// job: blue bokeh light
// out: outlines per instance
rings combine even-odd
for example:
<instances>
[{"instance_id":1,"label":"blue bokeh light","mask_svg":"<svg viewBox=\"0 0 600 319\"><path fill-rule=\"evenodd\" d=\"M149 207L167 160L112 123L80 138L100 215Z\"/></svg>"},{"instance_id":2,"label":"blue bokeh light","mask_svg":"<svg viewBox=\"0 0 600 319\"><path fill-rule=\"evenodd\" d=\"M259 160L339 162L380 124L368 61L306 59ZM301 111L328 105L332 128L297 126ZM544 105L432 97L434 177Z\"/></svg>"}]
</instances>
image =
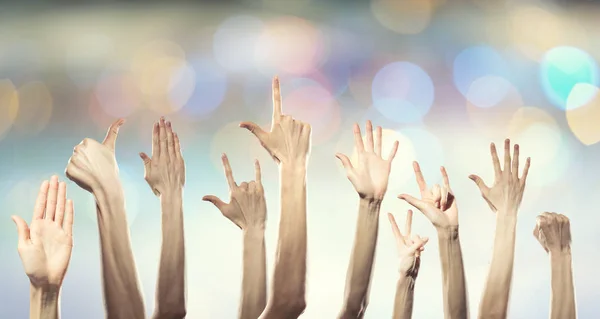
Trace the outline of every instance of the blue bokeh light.
<instances>
[{"instance_id":1,"label":"blue bokeh light","mask_svg":"<svg viewBox=\"0 0 600 319\"><path fill-rule=\"evenodd\" d=\"M508 67L506 62L502 56L495 50L488 46L480 45L482 46L475 46L465 49L458 54L454 60L453 67L453 80L456 87L463 96L467 97L472 84L478 79L485 76L492 76L508 78ZM481 92L481 95L485 95L485 92Z\"/></svg>"}]
</instances>

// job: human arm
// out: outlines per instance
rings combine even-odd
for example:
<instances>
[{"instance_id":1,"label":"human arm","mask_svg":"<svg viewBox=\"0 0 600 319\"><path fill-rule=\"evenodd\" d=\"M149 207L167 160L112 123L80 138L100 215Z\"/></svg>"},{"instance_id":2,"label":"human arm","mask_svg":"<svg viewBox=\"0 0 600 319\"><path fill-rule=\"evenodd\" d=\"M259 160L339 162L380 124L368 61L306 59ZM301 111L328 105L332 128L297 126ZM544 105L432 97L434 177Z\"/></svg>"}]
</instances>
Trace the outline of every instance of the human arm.
<instances>
[{"instance_id":1,"label":"human arm","mask_svg":"<svg viewBox=\"0 0 600 319\"><path fill-rule=\"evenodd\" d=\"M32 221L29 226L21 217L14 215L12 219L16 225L18 234L18 251L26 273L30 280L30 319L59 319L59 299L61 286L69 264L73 245L72 233L73 219L73 204L71 200L66 200L66 184L58 181L58 176L52 176L50 182L44 181L40 187L34 210Z\"/></svg>"},{"instance_id":2,"label":"human arm","mask_svg":"<svg viewBox=\"0 0 600 319\"><path fill-rule=\"evenodd\" d=\"M76 146L67 166L66 173L67 177L75 182L81 187L91 192L96 200L98 224L101 250L104 298L107 318L126 319L145 319L143 299L139 287L135 263L131 247L129 232L126 216L123 188L118 175L118 168L115 157L115 145L119 128L125 121L121 119L111 125L106 137L102 143L86 138L83 142Z\"/></svg>"},{"instance_id":3,"label":"human arm","mask_svg":"<svg viewBox=\"0 0 600 319\"><path fill-rule=\"evenodd\" d=\"M185 182L185 164L181 152L179 137L173 130L170 122L161 117L160 121L153 124L152 141L152 158L144 153L139 153L144 163L145 178L152 190L160 199L161 206L162 238L161 253L156 293L156 305L153 315L154 319L178 319L186 317L185 282L185 252L183 214L183 189Z\"/></svg>"},{"instance_id":4,"label":"human arm","mask_svg":"<svg viewBox=\"0 0 600 319\"><path fill-rule=\"evenodd\" d=\"M573 278L571 250L571 243L570 222L568 218L562 214L550 213L546 212L537 217L536 226L534 230L534 236L549 254L551 265L551 306L550 319L576 319L576 308Z\"/></svg>"},{"instance_id":5,"label":"human arm","mask_svg":"<svg viewBox=\"0 0 600 319\"><path fill-rule=\"evenodd\" d=\"M510 152L510 140L506 139L504 145L504 165L502 169L495 146L493 142L490 147L495 174L495 181L492 187L488 187L479 176L473 175L469 176L477 185L481 192L482 196L496 215L496 228L493 253L488 276L480 305L479 318L506 318L512 278L516 235L517 215L524 191L526 179L530 165L530 159L528 158L525 165L522 177L518 177L519 169L519 145L515 143L512 158Z\"/></svg>"},{"instance_id":6,"label":"human arm","mask_svg":"<svg viewBox=\"0 0 600 319\"><path fill-rule=\"evenodd\" d=\"M346 155L339 153L335 155L342 163L350 180L359 196L359 207L357 225L353 248L347 273L344 303L339 318L362 318L368 305L368 296L377 239L380 207L387 189L391 163L396 153L398 146L398 141L394 143L389 158L384 160L381 155L382 149L382 128L377 126L375 139L373 135L373 129L371 121L367 121L366 128L366 146L363 142L359 124L354 124L354 131L355 145L358 160L355 167Z\"/></svg>"},{"instance_id":7,"label":"human arm","mask_svg":"<svg viewBox=\"0 0 600 319\"><path fill-rule=\"evenodd\" d=\"M280 181L281 213L279 227L279 235L271 291L268 299L266 308L260 318L296 318L303 312L306 306L305 295L307 234L306 227L306 170L310 149L311 126L303 123L281 113L281 99L279 81L276 76L273 80L273 120L270 132L266 132L257 124L250 122L241 122L240 126L252 132L279 165Z\"/></svg>"},{"instance_id":8,"label":"human arm","mask_svg":"<svg viewBox=\"0 0 600 319\"><path fill-rule=\"evenodd\" d=\"M436 229L438 234L439 251L442 269L444 312L447 319L459 319L468 318L468 306L464 268L458 229L458 210L456 200L451 189L447 173L444 167L440 168L443 180L443 186L435 184L430 190L427 186L418 163L414 162L413 167L418 185L421 193L421 200L406 194L399 195L399 197L421 211L432 223Z\"/></svg>"},{"instance_id":9,"label":"human arm","mask_svg":"<svg viewBox=\"0 0 600 319\"><path fill-rule=\"evenodd\" d=\"M241 301L238 315L242 319L257 319L265 308L267 300L266 293L266 266L265 239L264 235L266 218L266 203L261 178L261 171L259 161L255 160L255 181L243 182L238 186L235 182L228 158L223 153L222 160L225 173L230 190L230 199L228 204L213 195L204 196L203 200L213 203L221 212L227 218L243 231L243 272Z\"/></svg>"}]
</instances>

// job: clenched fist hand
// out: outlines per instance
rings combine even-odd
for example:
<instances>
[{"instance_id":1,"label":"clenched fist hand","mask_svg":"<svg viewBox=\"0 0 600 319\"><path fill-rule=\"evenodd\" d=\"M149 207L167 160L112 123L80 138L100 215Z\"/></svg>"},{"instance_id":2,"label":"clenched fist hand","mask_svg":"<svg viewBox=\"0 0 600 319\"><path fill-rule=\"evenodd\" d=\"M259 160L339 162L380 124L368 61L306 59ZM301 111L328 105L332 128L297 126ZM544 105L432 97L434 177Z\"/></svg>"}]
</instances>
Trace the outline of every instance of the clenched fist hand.
<instances>
[{"instance_id":1,"label":"clenched fist hand","mask_svg":"<svg viewBox=\"0 0 600 319\"><path fill-rule=\"evenodd\" d=\"M152 158L143 152L139 154L144 163L145 171L145 178L154 193L158 196L167 192L171 192L181 190L185 183L185 164L181 153L180 142L177 134L173 132L171 122L166 122L162 117L158 123L154 123L152 139Z\"/></svg>"},{"instance_id":2,"label":"clenched fist hand","mask_svg":"<svg viewBox=\"0 0 600 319\"><path fill-rule=\"evenodd\" d=\"M373 137L373 129L371 121L367 121L366 128L366 145L364 145L359 125L355 123L354 128L355 146L358 157L358 162L356 166L353 166L350 160L346 155L339 153L335 155L342 163L347 173L348 178L354 186L356 190L361 198L382 200L386 192L388 185L389 176L391 169L391 164L396 154L398 147L398 141L395 142L387 159L382 159L382 128L377 126L376 133L376 138Z\"/></svg>"},{"instance_id":3,"label":"clenched fist hand","mask_svg":"<svg viewBox=\"0 0 600 319\"><path fill-rule=\"evenodd\" d=\"M534 236L548 253L553 252L559 253L564 252L570 252L571 237L570 228L570 222L568 218L561 214L545 212L536 218L536 225L533 232Z\"/></svg>"},{"instance_id":4,"label":"clenched fist hand","mask_svg":"<svg viewBox=\"0 0 600 319\"><path fill-rule=\"evenodd\" d=\"M73 244L72 234L73 218L73 202L66 199L66 184L58 181L58 176L52 176L50 182L44 181L40 188L34 209L32 221L29 226L20 216L11 216L17 227L19 239L18 244L18 249L25 271L34 287L42 287L47 286L60 287L66 273L70 260Z\"/></svg>"},{"instance_id":5,"label":"clenched fist hand","mask_svg":"<svg viewBox=\"0 0 600 319\"><path fill-rule=\"evenodd\" d=\"M421 237L417 235L411 236L411 228L413 211L409 210L407 215L404 234L400 231L395 219L391 213L388 213L388 218L396 240L400 262L399 270L401 274L415 278L417 276L420 265L420 255L429 239L426 237Z\"/></svg>"},{"instance_id":6,"label":"clenched fist hand","mask_svg":"<svg viewBox=\"0 0 600 319\"><path fill-rule=\"evenodd\" d=\"M496 148L493 142L490 147L495 173L495 182L491 188L487 186L479 176L470 174L469 178L475 182L480 190L482 195L494 213L499 212L509 215L516 215L522 199L528 172L530 165L530 158L527 158L522 176L518 177L519 171L519 144L514 145L513 155L511 161L510 146L510 140L506 138L504 146L504 166L501 168Z\"/></svg>"},{"instance_id":7,"label":"clenched fist hand","mask_svg":"<svg viewBox=\"0 0 600 319\"><path fill-rule=\"evenodd\" d=\"M263 228L266 220L266 205L263 187L261 183L261 172L258 160L255 161L255 181L243 182L238 186L233 177L232 171L227 156L223 153L222 160L224 169L230 191L230 199L228 204L224 202L216 196L210 195L204 196L202 200L212 202L221 212L226 217L243 230L253 227Z\"/></svg>"},{"instance_id":8,"label":"clenched fist hand","mask_svg":"<svg viewBox=\"0 0 600 319\"><path fill-rule=\"evenodd\" d=\"M240 127L245 128L254 134L259 140L261 144L269 153L278 164L292 164L305 165L310 152L311 127L310 125L294 119L290 116L282 114L282 104L280 90L280 86L278 77L274 77L272 85L273 95L273 113L271 129L269 132L264 131L260 126L252 122L244 122L240 123Z\"/></svg>"},{"instance_id":9,"label":"clenched fist hand","mask_svg":"<svg viewBox=\"0 0 600 319\"><path fill-rule=\"evenodd\" d=\"M86 138L74 148L73 154L69 160L66 170L66 176L84 189L92 193L97 189L103 186L105 181L109 182L118 179L118 166L115 157L115 145L119 129L125 121L124 119L118 119L110 127L104 141L100 143L90 138Z\"/></svg>"}]
</instances>

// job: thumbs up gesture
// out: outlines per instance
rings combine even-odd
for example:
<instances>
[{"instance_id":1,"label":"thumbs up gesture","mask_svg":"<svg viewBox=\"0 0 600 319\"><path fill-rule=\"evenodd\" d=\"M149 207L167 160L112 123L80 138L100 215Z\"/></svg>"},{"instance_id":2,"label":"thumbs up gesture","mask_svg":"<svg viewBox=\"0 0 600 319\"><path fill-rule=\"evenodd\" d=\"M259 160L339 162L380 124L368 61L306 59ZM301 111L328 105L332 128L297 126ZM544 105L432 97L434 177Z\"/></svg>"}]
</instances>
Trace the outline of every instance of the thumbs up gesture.
<instances>
[{"instance_id":1,"label":"thumbs up gesture","mask_svg":"<svg viewBox=\"0 0 600 319\"><path fill-rule=\"evenodd\" d=\"M115 145L119 129L125 121L124 119L119 119L111 125L103 142L101 143L89 138L85 138L81 143L76 146L66 168L66 176L84 189L93 193L108 182L118 179L118 166L115 157Z\"/></svg>"}]
</instances>

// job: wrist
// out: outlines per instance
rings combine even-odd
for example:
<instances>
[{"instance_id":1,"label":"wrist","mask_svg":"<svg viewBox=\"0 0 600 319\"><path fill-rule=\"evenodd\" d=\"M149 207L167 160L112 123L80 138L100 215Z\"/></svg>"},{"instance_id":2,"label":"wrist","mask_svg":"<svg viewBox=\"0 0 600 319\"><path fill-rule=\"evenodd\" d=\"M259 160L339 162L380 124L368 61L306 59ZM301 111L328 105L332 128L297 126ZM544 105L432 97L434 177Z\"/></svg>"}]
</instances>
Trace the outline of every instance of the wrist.
<instances>
[{"instance_id":1,"label":"wrist","mask_svg":"<svg viewBox=\"0 0 600 319\"><path fill-rule=\"evenodd\" d=\"M159 197L162 203L163 202L175 202L182 201L183 195L183 187L171 187L173 188L168 188L165 190L161 192Z\"/></svg>"},{"instance_id":2,"label":"wrist","mask_svg":"<svg viewBox=\"0 0 600 319\"><path fill-rule=\"evenodd\" d=\"M441 240L457 240L459 239L459 235L458 226L445 226L441 227L436 227L436 230L438 235L438 239Z\"/></svg>"},{"instance_id":3,"label":"wrist","mask_svg":"<svg viewBox=\"0 0 600 319\"><path fill-rule=\"evenodd\" d=\"M300 174L305 174L307 170L307 163L306 159L298 159L293 161L285 162L280 162L279 169L281 174L282 173L291 174L295 175Z\"/></svg>"},{"instance_id":4,"label":"wrist","mask_svg":"<svg viewBox=\"0 0 600 319\"><path fill-rule=\"evenodd\" d=\"M381 206L382 200L373 198L360 198L359 208L359 213L367 213L370 215L378 215Z\"/></svg>"},{"instance_id":5,"label":"wrist","mask_svg":"<svg viewBox=\"0 0 600 319\"><path fill-rule=\"evenodd\" d=\"M30 284L30 296L31 300L41 301L42 305L48 302L51 302L57 300L60 293L61 287L62 286L54 284L50 284L38 285Z\"/></svg>"},{"instance_id":6,"label":"wrist","mask_svg":"<svg viewBox=\"0 0 600 319\"><path fill-rule=\"evenodd\" d=\"M561 249L550 249L549 252L550 257L551 261L559 261L570 260L571 258L571 252L570 247L565 247Z\"/></svg>"},{"instance_id":7,"label":"wrist","mask_svg":"<svg viewBox=\"0 0 600 319\"><path fill-rule=\"evenodd\" d=\"M260 237L264 237L265 229L265 228L264 224L260 224L256 225L249 225L243 229L243 235L246 237L254 237L252 238Z\"/></svg>"}]
</instances>

